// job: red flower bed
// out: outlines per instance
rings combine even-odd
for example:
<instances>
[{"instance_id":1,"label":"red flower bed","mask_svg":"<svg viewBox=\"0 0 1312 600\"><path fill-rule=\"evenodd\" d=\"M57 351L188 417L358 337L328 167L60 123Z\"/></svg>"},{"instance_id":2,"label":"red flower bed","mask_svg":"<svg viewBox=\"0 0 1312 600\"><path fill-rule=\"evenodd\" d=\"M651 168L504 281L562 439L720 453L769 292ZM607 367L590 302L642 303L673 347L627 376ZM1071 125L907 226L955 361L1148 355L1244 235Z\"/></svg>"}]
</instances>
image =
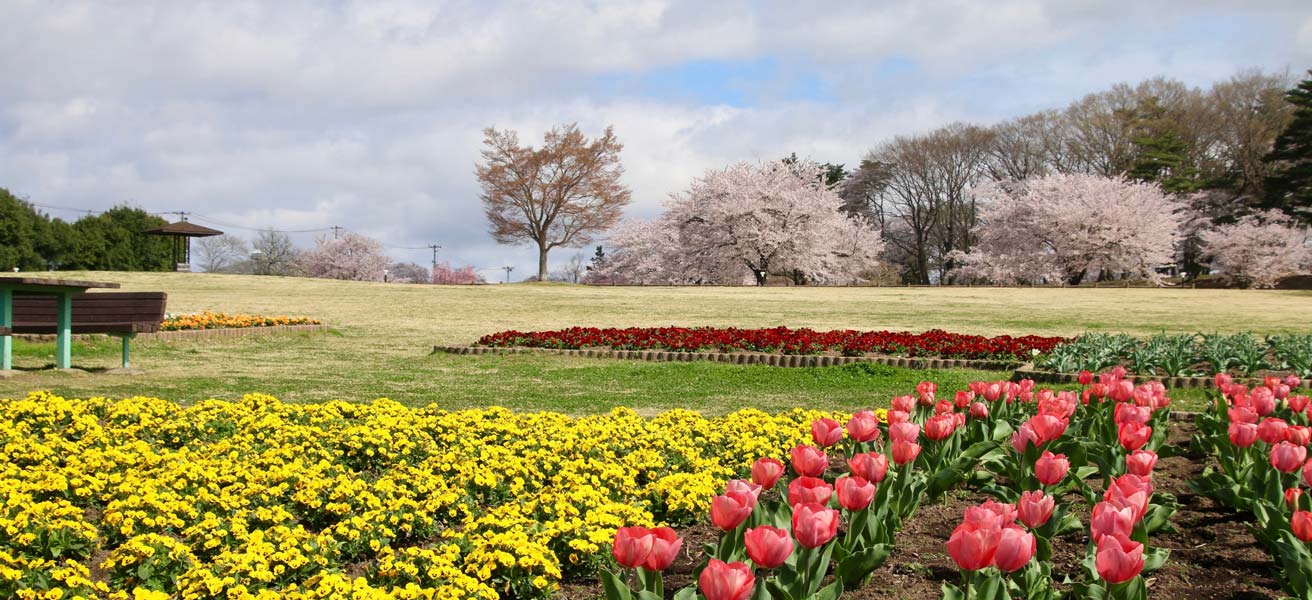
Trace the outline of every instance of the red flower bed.
<instances>
[{"instance_id":1,"label":"red flower bed","mask_svg":"<svg viewBox=\"0 0 1312 600\"><path fill-rule=\"evenodd\" d=\"M791 354L820 354L832 351L851 356L873 354L970 359L1027 359L1036 351L1046 353L1067 338L1035 336L1005 336L990 337L952 333L933 329L924 333L844 330L822 331L786 328L750 329L701 327L629 328L624 329L575 327L561 330L532 332L506 331L485 336L477 342L481 345L499 347L529 347L571 349L587 347L605 347L628 350L704 351L746 351Z\"/></svg>"}]
</instances>

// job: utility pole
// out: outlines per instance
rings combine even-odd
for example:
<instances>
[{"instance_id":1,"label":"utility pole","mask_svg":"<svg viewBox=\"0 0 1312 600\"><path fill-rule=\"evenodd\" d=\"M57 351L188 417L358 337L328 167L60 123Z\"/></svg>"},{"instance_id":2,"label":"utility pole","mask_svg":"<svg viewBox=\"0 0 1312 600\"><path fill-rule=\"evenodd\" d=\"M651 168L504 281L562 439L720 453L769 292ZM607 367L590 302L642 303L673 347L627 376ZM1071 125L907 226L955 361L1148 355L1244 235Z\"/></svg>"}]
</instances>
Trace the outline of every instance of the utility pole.
<instances>
[{"instance_id":1,"label":"utility pole","mask_svg":"<svg viewBox=\"0 0 1312 600\"><path fill-rule=\"evenodd\" d=\"M510 273L514 270L514 266L505 266L501 268L506 271L506 284L510 283Z\"/></svg>"},{"instance_id":2,"label":"utility pole","mask_svg":"<svg viewBox=\"0 0 1312 600\"><path fill-rule=\"evenodd\" d=\"M435 269L437 264L437 260L438 250L443 247L440 245L432 244L426 247L432 249L432 268Z\"/></svg>"},{"instance_id":3,"label":"utility pole","mask_svg":"<svg viewBox=\"0 0 1312 600\"><path fill-rule=\"evenodd\" d=\"M334 239L338 239L340 230L344 229L343 228L339 226L332 226L331 228L334 232Z\"/></svg>"}]
</instances>

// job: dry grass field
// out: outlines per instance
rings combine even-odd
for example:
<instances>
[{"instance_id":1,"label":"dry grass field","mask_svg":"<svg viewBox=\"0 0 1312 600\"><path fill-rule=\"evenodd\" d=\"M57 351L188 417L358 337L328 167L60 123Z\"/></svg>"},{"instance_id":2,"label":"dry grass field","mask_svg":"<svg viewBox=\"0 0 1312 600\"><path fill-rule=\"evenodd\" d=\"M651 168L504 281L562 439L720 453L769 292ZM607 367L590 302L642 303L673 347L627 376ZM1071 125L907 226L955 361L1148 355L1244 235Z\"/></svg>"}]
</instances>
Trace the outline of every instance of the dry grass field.
<instances>
[{"instance_id":1,"label":"dry grass field","mask_svg":"<svg viewBox=\"0 0 1312 600\"><path fill-rule=\"evenodd\" d=\"M484 334L506 329L547 329L577 325L610 326L706 325L921 330L936 328L965 333L1074 335L1086 331L1122 331L1137 334L1192 331L1312 332L1312 292L1154 289L876 288L644 288L527 284L458 287L363 283L311 279L200 274L91 272L59 274L65 277L119 282L125 291L166 290L171 314L206 310L317 317L334 327L336 332L277 337L163 343L141 339L134 346L133 363L148 374L134 377L50 372L53 344L18 344L17 375L0 383L0 398L45 388L70 396L147 394L184 402L262 391L298 402L340 398L361 401L384 396L414 404L436 402L454 407L498 405L589 413L620 404L654 410L684 405L721 413L744 405L775 409L804 405L844 408L882 402L923 378L936 378L943 386L1002 373L955 371L932 373L886 368L778 369L724 365L647 364L537 356L475 357L428 355L434 344L470 343ZM81 343L74 351L75 366L93 370L116 364L115 342Z\"/></svg>"}]
</instances>

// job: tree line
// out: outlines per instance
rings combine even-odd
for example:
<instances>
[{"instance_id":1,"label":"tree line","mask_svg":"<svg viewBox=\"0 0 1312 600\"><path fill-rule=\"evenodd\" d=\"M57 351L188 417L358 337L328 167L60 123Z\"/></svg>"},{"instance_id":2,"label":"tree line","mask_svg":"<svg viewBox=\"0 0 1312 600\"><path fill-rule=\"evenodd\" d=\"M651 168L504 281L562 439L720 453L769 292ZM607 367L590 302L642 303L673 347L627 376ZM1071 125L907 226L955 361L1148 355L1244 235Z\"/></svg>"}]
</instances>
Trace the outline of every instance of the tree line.
<instances>
[{"instance_id":1,"label":"tree line","mask_svg":"<svg viewBox=\"0 0 1312 600\"><path fill-rule=\"evenodd\" d=\"M143 230L168 224L165 220L138 208L118 206L97 215L88 215L71 222L49 216L29 203L0 187L0 271L89 270L146 271L166 271L174 269L171 241L166 238L142 234Z\"/></svg>"},{"instance_id":2,"label":"tree line","mask_svg":"<svg viewBox=\"0 0 1312 600\"><path fill-rule=\"evenodd\" d=\"M666 203L666 212L655 220L618 223L631 194L620 181L619 143L612 129L589 141L571 124L551 130L539 148L520 144L513 131L485 130L485 151L476 171L492 235L498 242L535 244L539 251L539 278L547 278L546 257L551 248L583 246L611 228L611 254L595 257L587 280L644 283L763 283L771 277L816 284L874 280L920 284L949 284L976 281L1070 283L1181 275L1189 279L1211 270L1240 285L1268 285L1291 270L1305 269L1306 227L1312 220L1312 78L1293 88L1289 76L1250 69L1202 90L1163 76L1092 93L1067 105L990 125L954 123L920 134L899 136L875 145L851 171L843 164L816 164L793 155L781 160L711 169ZM846 219L832 219L833 205Z\"/></svg>"}]
</instances>

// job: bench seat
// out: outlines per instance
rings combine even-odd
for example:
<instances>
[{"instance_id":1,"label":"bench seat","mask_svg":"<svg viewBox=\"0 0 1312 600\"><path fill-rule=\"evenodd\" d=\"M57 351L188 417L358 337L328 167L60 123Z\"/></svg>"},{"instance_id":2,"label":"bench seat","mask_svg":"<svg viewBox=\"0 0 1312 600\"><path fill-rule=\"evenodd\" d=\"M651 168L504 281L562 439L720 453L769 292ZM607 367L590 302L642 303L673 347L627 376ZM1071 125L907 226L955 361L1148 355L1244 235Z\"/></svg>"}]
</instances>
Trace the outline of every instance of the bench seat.
<instances>
[{"instance_id":1,"label":"bench seat","mask_svg":"<svg viewBox=\"0 0 1312 600\"><path fill-rule=\"evenodd\" d=\"M123 341L123 367L129 367L129 340L138 334L158 332L165 315L167 294L163 292L92 292L72 296L71 334L106 334L121 337ZM58 333L57 312L57 300L56 296L18 292L13 295L12 322L12 333Z\"/></svg>"}]
</instances>

